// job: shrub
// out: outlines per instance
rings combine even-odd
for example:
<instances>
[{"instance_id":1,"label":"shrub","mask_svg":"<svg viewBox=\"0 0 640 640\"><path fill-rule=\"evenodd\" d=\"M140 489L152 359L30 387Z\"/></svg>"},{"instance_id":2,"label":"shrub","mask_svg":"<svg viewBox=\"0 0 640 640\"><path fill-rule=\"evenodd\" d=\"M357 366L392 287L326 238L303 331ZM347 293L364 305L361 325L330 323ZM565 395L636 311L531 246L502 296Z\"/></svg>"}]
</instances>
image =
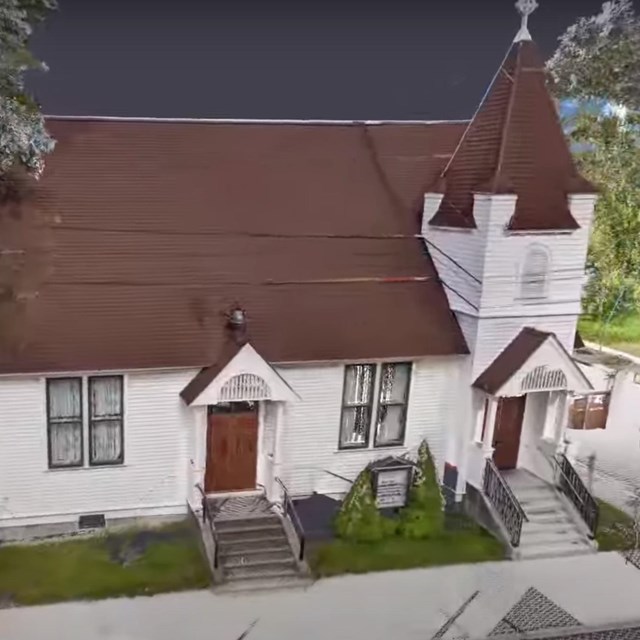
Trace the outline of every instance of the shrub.
<instances>
[{"instance_id":1,"label":"shrub","mask_svg":"<svg viewBox=\"0 0 640 640\"><path fill-rule=\"evenodd\" d=\"M341 538L355 542L375 542L395 533L396 525L393 521L383 517L378 510L373 493L371 473L368 468L360 473L343 502L335 522L336 533Z\"/></svg>"},{"instance_id":2,"label":"shrub","mask_svg":"<svg viewBox=\"0 0 640 640\"><path fill-rule=\"evenodd\" d=\"M415 539L429 538L440 535L444 529L444 503L438 481L434 463L426 441L422 441L418 454L418 469L410 493L407 507L401 511L399 531L405 537Z\"/></svg>"}]
</instances>

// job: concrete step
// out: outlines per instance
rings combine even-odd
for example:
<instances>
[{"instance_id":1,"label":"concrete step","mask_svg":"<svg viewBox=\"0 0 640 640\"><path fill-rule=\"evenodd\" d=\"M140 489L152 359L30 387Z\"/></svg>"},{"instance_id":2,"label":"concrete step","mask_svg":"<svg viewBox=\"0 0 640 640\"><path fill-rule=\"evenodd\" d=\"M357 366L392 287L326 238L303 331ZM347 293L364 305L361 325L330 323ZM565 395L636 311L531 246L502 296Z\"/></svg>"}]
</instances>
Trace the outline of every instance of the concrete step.
<instances>
[{"instance_id":1,"label":"concrete step","mask_svg":"<svg viewBox=\"0 0 640 640\"><path fill-rule=\"evenodd\" d=\"M281 521L278 515L274 514L264 515L251 516L240 518L224 518L214 519L214 524L217 531L235 530L258 527L275 525L279 525Z\"/></svg>"},{"instance_id":2,"label":"concrete step","mask_svg":"<svg viewBox=\"0 0 640 640\"><path fill-rule=\"evenodd\" d=\"M278 537L285 537L284 529L280 523L276 525L269 525L253 527L230 528L224 529L220 531L216 529L216 534L219 541L224 542L235 542L253 540L268 539Z\"/></svg>"},{"instance_id":3,"label":"concrete step","mask_svg":"<svg viewBox=\"0 0 640 640\"><path fill-rule=\"evenodd\" d=\"M271 592L275 590L300 590L305 589L312 585L313 581L311 578L299 575L274 578L264 577L245 579L239 579L217 585L214 589L217 594L240 594L248 592Z\"/></svg>"},{"instance_id":4,"label":"concrete step","mask_svg":"<svg viewBox=\"0 0 640 640\"><path fill-rule=\"evenodd\" d=\"M545 513L566 514L563 503L559 499L555 497L551 499L521 503L526 515L533 514L535 515Z\"/></svg>"},{"instance_id":5,"label":"concrete step","mask_svg":"<svg viewBox=\"0 0 640 640\"><path fill-rule=\"evenodd\" d=\"M595 549L585 541L575 542L566 542L562 542L520 546L517 553L517 557L522 560L545 558L573 556L594 553Z\"/></svg>"},{"instance_id":6,"label":"concrete step","mask_svg":"<svg viewBox=\"0 0 640 640\"><path fill-rule=\"evenodd\" d=\"M568 543L587 543L584 537L576 528L561 531L556 530L542 531L536 531L532 532L523 530L521 537L521 547L545 544Z\"/></svg>"},{"instance_id":7,"label":"concrete step","mask_svg":"<svg viewBox=\"0 0 640 640\"><path fill-rule=\"evenodd\" d=\"M246 543L234 545L221 544L219 550L220 557L229 557L241 555L257 555L265 553L278 553L287 552L291 553L291 548L287 541L283 539L280 543L269 541L260 541L252 543Z\"/></svg>"},{"instance_id":8,"label":"concrete step","mask_svg":"<svg viewBox=\"0 0 640 640\"><path fill-rule=\"evenodd\" d=\"M228 550L237 550L244 549L248 547L253 548L257 548L261 546L270 546L288 544L288 540L283 530L279 532L272 532L264 534L257 532L252 532L252 535L243 534L227 538L222 536L218 537L218 544L221 551Z\"/></svg>"},{"instance_id":9,"label":"concrete step","mask_svg":"<svg viewBox=\"0 0 640 640\"><path fill-rule=\"evenodd\" d=\"M557 510L559 511L554 511L535 513L527 513L528 523L525 523L526 526L535 525L558 524L558 525L572 522L565 510Z\"/></svg>"},{"instance_id":10,"label":"concrete step","mask_svg":"<svg viewBox=\"0 0 640 640\"><path fill-rule=\"evenodd\" d=\"M229 567L223 569L223 575L227 580L246 579L271 578L294 577L299 575L298 567L294 560L287 562L280 562L266 563L256 566L247 566Z\"/></svg>"},{"instance_id":11,"label":"concrete step","mask_svg":"<svg viewBox=\"0 0 640 640\"><path fill-rule=\"evenodd\" d=\"M545 488L536 488L538 489L522 492L514 493L519 502L530 502L538 500L546 500L553 499L557 497L557 493L553 489Z\"/></svg>"},{"instance_id":12,"label":"concrete step","mask_svg":"<svg viewBox=\"0 0 640 640\"><path fill-rule=\"evenodd\" d=\"M280 563L290 564L295 562L291 549L285 550L273 551L228 555L220 556L220 563L223 568L231 568L247 566L269 566Z\"/></svg>"},{"instance_id":13,"label":"concrete step","mask_svg":"<svg viewBox=\"0 0 640 640\"><path fill-rule=\"evenodd\" d=\"M522 533L530 533L554 531L563 532L577 530L575 524L567 517L558 516L557 519L546 521L531 521L523 523Z\"/></svg>"}]
</instances>

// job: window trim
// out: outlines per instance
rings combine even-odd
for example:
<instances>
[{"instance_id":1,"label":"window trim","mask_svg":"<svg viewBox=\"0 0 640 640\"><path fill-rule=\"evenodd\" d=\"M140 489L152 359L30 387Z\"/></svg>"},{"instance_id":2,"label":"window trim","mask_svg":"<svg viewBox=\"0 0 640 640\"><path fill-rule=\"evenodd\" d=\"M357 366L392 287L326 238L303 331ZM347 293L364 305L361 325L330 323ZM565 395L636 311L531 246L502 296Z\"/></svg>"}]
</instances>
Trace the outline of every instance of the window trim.
<instances>
[{"instance_id":1,"label":"window trim","mask_svg":"<svg viewBox=\"0 0 640 640\"><path fill-rule=\"evenodd\" d=\"M533 243L527 247L524 257L521 263L518 284L518 292L517 299L523 302L534 302L549 298L550 275L552 274L552 260L550 251L545 245L538 243ZM531 276L538 276L541 274L532 272L527 274L527 266L531 258L535 254L545 255L544 256L546 262L545 267L544 277L534 280ZM541 291L535 294L525 295L525 288L537 285L539 280L541 283ZM529 277L525 282L525 276Z\"/></svg>"},{"instance_id":2,"label":"window trim","mask_svg":"<svg viewBox=\"0 0 640 640\"><path fill-rule=\"evenodd\" d=\"M338 439L338 451L356 451L380 449L398 449L406 446L407 419L410 399L412 391L414 374L414 360L390 360L388 361L366 362L360 362L344 363L344 367L341 403L341 408ZM391 444L376 444L376 429L381 402L380 401L382 370L385 365L409 365L409 379L404 406L402 441ZM367 426L366 439L363 444L342 446L342 431L344 408L367 406L362 404L345 405L344 400L348 368L355 366L370 366L374 367L373 386L371 400L369 405L371 413ZM389 406L399 406L400 403L389 403Z\"/></svg>"},{"instance_id":3,"label":"window trim","mask_svg":"<svg viewBox=\"0 0 640 640\"><path fill-rule=\"evenodd\" d=\"M377 363L367 362L362 363L344 364L343 381L341 399L341 408L338 438L338 449L342 451L347 450L362 450L370 447L371 426L375 410L376 393L379 367ZM345 396L347 377L349 368L358 366L369 367L373 367L373 375L370 399L368 403L345 404ZM365 407L369 408L370 413L365 435L365 441L360 444L343 444L342 439L342 431L345 409L355 409L353 408Z\"/></svg>"},{"instance_id":4,"label":"window trim","mask_svg":"<svg viewBox=\"0 0 640 640\"><path fill-rule=\"evenodd\" d=\"M106 467L125 467L125 427L127 404L125 379L127 374L121 373L85 374L70 376L44 376L45 396L45 410L47 445L47 470L52 471L87 469ZM49 386L51 381L58 380L80 380L81 388L81 464L68 465L52 464L51 451L49 408ZM91 463L90 424L91 420L90 415L89 379L101 377L116 377L120 379L121 441L121 455L119 461L104 463Z\"/></svg>"},{"instance_id":5,"label":"window trim","mask_svg":"<svg viewBox=\"0 0 640 640\"><path fill-rule=\"evenodd\" d=\"M125 456L124 423L124 376L119 374L110 374L108 375L99 375L87 376L86 392L87 408L87 428L88 450L88 467L120 466L124 464ZM121 450L119 458L117 460L106 462L93 462L93 447L91 435L92 431L93 423L100 420L94 419L91 414L91 384L94 379L115 378L119 379L120 401L119 413L120 419L120 440Z\"/></svg>"},{"instance_id":6,"label":"window trim","mask_svg":"<svg viewBox=\"0 0 640 640\"><path fill-rule=\"evenodd\" d=\"M84 425L85 419L84 410L83 391L84 385L82 376L64 376L56 377L46 378L46 393L45 406L47 426L47 447L48 469L68 469L83 468L85 465L85 448ZM50 414L50 384L55 381L80 381L80 412L79 419L81 428L80 433L80 450L81 454L79 463L67 464L54 463L52 459L51 434L51 426L52 422ZM57 423L54 418L53 423Z\"/></svg>"},{"instance_id":7,"label":"window trim","mask_svg":"<svg viewBox=\"0 0 640 640\"><path fill-rule=\"evenodd\" d=\"M378 390L377 399L377 404L375 414L372 418L373 426L373 448L403 447L405 442L409 402L413 380L413 361L401 361L399 362L384 362L379 364L376 378ZM406 365L409 369L409 378L403 402L393 402L383 403L381 399L382 389L382 376L383 368L389 365ZM399 441L391 443L384 443L378 444L378 431L377 427L379 422L380 410L382 406L403 406L402 419L402 436Z\"/></svg>"}]
</instances>

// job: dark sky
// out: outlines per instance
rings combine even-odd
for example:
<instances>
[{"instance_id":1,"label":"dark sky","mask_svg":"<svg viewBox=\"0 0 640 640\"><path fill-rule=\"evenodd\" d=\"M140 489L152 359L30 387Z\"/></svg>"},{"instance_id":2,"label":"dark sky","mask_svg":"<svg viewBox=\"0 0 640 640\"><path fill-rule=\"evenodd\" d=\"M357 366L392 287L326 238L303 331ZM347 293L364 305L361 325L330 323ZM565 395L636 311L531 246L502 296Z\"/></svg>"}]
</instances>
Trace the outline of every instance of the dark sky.
<instances>
[{"instance_id":1,"label":"dark sky","mask_svg":"<svg viewBox=\"0 0 640 640\"><path fill-rule=\"evenodd\" d=\"M33 78L30 85L47 114L176 117L367 119L454 119L470 117L520 24L513 0L296 0L59 0L60 8L38 32L32 44L37 54L49 64L50 73ZM559 35L579 16L597 13L602 0L539 0L540 6L530 20L531 32L545 54L551 55Z\"/></svg>"}]
</instances>

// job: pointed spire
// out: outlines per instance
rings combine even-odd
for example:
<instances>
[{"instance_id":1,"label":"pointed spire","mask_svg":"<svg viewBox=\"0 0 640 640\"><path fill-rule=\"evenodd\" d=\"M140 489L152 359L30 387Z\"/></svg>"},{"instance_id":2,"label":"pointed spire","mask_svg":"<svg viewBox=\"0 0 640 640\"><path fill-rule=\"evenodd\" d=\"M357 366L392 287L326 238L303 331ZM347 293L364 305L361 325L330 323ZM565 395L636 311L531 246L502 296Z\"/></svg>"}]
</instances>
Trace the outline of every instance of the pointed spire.
<instances>
[{"instance_id":1,"label":"pointed spire","mask_svg":"<svg viewBox=\"0 0 640 640\"><path fill-rule=\"evenodd\" d=\"M515 5L518 11L521 15L521 25L520 29L514 38L514 42L528 41L532 40L528 27L528 19L530 14L533 13L538 6L537 0L518 0Z\"/></svg>"},{"instance_id":2,"label":"pointed spire","mask_svg":"<svg viewBox=\"0 0 640 640\"><path fill-rule=\"evenodd\" d=\"M579 173L571 155L554 102L547 86L544 60L528 33L527 18L537 6L536 0L519 0L517 6L523 17L523 23L519 33L493 79L474 116L434 188L444 195L439 207L430 221L430 225L467 228L476 226L474 215L474 194L508 194L517 196L515 213L507 226L513 230L569 230L577 228L578 224L571 214L567 196L573 193L592 193L596 190Z\"/></svg>"}]
</instances>

